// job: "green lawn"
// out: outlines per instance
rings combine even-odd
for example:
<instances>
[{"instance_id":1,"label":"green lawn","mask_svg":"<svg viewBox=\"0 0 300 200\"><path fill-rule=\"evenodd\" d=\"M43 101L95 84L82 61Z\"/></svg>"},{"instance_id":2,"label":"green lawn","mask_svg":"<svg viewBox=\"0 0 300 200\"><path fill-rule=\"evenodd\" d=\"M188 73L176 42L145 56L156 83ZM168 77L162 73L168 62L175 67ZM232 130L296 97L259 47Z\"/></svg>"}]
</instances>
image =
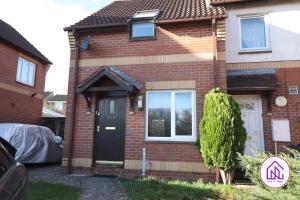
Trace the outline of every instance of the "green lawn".
<instances>
[{"instance_id":1,"label":"green lawn","mask_svg":"<svg viewBox=\"0 0 300 200\"><path fill-rule=\"evenodd\" d=\"M234 194L236 189L229 186L218 185L210 184L205 184L201 181L195 182L190 182L174 180L160 179L151 177L149 178L131 180L122 178L121 177L120 181L128 196L132 200L161 200L166 199L171 200L188 200L195 199L199 200L206 199L234 199Z\"/></svg>"},{"instance_id":2,"label":"green lawn","mask_svg":"<svg viewBox=\"0 0 300 200\"><path fill-rule=\"evenodd\" d=\"M32 200L75 200L79 199L80 190L78 188L61 184L52 184L44 182L30 182L29 189L29 199Z\"/></svg>"},{"instance_id":3,"label":"green lawn","mask_svg":"<svg viewBox=\"0 0 300 200\"><path fill-rule=\"evenodd\" d=\"M217 200L278 200L282 200L299 199L295 196L283 197L278 197L272 194L272 191L268 192L264 191L259 188L247 189L238 189L232 186L226 186L219 184L206 184L200 181L196 182L188 182L184 181L172 180L160 179L151 177L149 178L129 180L129 179L120 178L120 181L128 196L130 200L210 200L208 199Z\"/></svg>"}]
</instances>

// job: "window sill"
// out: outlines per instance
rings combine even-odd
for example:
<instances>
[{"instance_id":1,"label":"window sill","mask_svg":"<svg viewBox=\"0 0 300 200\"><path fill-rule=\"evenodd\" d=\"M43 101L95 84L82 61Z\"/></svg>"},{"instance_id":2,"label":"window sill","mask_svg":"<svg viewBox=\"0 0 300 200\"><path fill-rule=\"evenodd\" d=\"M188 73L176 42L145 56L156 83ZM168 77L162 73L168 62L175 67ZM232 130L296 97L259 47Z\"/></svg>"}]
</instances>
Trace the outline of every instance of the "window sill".
<instances>
[{"instance_id":1,"label":"window sill","mask_svg":"<svg viewBox=\"0 0 300 200\"><path fill-rule=\"evenodd\" d=\"M270 49L262 49L260 50L241 50L237 53L240 54L250 54L265 53L272 53L272 50Z\"/></svg>"},{"instance_id":2,"label":"window sill","mask_svg":"<svg viewBox=\"0 0 300 200\"><path fill-rule=\"evenodd\" d=\"M130 42L141 41L153 40L157 40L157 38L155 37L141 37L137 38L130 38L129 42L130 40Z\"/></svg>"},{"instance_id":3,"label":"window sill","mask_svg":"<svg viewBox=\"0 0 300 200\"><path fill-rule=\"evenodd\" d=\"M194 139L188 140L166 140L150 139L145 139L145 142L148 143L158 143L163 144L166 143L164 144L178 143L176 144L181 143L185 143L196 144L197 142L198 141Z\"/></svg>"},{"instance_id":4,"label":"window sill","mask_svg":"<svg viewBox=\"0 0 300 200\"><path fill-rule=\"evenodd\" d=\"M15 82L18 84L19 84L29 87L34 88L36 86L32 85L18 81Z\"/></svg>"}]
</instances>

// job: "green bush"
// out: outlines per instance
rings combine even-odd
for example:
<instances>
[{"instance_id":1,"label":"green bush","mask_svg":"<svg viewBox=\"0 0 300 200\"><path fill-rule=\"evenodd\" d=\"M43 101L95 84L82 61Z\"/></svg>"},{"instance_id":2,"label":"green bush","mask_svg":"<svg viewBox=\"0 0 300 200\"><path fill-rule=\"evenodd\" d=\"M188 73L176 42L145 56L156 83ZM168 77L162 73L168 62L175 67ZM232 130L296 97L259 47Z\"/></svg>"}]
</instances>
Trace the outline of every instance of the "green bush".
<instances>
[{"instance_id":1,"label":"green bush","mask_svg":"<svg viewBox=\"0 0 300 200\"><path fill-rule=\"evenodd\" d=\"M294 150L288 149L289 153L281 153L279 156L286 160L289 164L291 169L291 175L290 179L288 183L284 188L278 189L271 189L266 187L262 182L260 176L260 168L261 164L264 160L273 155L269 154L261 154L257 153L257 155L253 157L240 155L239 158L241 162L240 163L242 167L246 172L246 176L254 183L258 185L262 194L268 193L271 198L275 200L283 200L288 199L286 200L300 199L300 153Z\"/></svg>"},{"instance_id":2,"label":"green bush","mask_svg":"<svg viewBox=\"0 0 300 200\"><path fill-rule=\"evenodd\" d=\"M237 166L239 162L237 153L243 154L246 140L246 131L243 126L243 122L241 118L241 114L239 106L234 100L232 96L221 92L219 88L212 90L205 95L203 115L200 124L200 150L204 159L205 164L209 167L216 168L221 168L221 175L223 170L226 177L230 179L232 176L230 175L233 168ZM222 174L224 184L224 177Z\"/></svg>"}]
</instances>

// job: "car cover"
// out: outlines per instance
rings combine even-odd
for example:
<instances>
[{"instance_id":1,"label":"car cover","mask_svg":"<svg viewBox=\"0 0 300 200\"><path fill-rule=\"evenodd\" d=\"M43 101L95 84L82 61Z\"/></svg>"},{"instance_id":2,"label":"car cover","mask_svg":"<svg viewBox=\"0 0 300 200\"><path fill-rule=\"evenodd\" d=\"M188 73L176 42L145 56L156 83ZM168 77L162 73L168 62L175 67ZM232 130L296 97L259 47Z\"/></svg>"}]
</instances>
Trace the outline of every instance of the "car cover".
<instances>
[{"instance_id":1,"label":"car cover","mask_svg":"<svg viewBox=\"0 0 300 200\"><path fill-rule=\"evenodd\" d=\"M57 162L61 162L62 156L62 145L56 143L56 141L59 141L53 132L49 128L35 125L15 124L7 124L9 123L1 124L0 122L0 136L8 142L17 149L15 157L16 160L21 163L34 163Z\"/></svg>"}]
</instances>

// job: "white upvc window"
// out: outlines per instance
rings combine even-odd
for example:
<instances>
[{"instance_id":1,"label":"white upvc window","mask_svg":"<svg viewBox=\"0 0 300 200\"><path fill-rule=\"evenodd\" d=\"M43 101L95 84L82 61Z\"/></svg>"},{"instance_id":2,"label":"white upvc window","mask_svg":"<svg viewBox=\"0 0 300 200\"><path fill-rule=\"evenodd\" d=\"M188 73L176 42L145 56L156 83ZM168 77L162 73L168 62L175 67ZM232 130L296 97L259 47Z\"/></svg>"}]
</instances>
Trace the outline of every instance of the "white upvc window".
<instances>
[{"instance_id":1,"label":"white upvc window","mask_svg":"<svg viewBox=\"0 0 300 200\"><path fill-rule=\"evenodd\" d=\"M153 22L147 21L139 21L137 22L133 22L132 25L132 39L143 38L155 38L155 26Z\"/></svg>"},{"instance_id":2,"label":"white upvc window","mask_svg":"<svg viewBox=\"0 0 300 200\"><path fill-rule=\"evenodd\" d=\"M35 78L36 69L36 65L33 63L23 58L19 57L18 62L17 70L16 81L30 86L34 86Z\"/></svg>"},{"instance_id":3,"label":"white upvc window","mask_svg":"<svg viewBox=\"0 0 300 200\"><path fill-rule=\"evenodd\" d=\"M191 90L182 90L178 91L148 91L146 94L146 124L145 137L146 141L169 141L192 142L196 142L196 98L195 91Z\"/></svg>"},{"instance_id":4,"label":"white upvc window","mask_svg":"<svg viewBox=\"0 0 300 200\"><path fill-rule=\"evenodd\" d=\"M252 16L240 16L239 19L239 28L240 50L243 51L257 51L270 50L269 26L269 25L266 20L266 16L264 15L254 15Z\"/></svg>"}]
</instances>

